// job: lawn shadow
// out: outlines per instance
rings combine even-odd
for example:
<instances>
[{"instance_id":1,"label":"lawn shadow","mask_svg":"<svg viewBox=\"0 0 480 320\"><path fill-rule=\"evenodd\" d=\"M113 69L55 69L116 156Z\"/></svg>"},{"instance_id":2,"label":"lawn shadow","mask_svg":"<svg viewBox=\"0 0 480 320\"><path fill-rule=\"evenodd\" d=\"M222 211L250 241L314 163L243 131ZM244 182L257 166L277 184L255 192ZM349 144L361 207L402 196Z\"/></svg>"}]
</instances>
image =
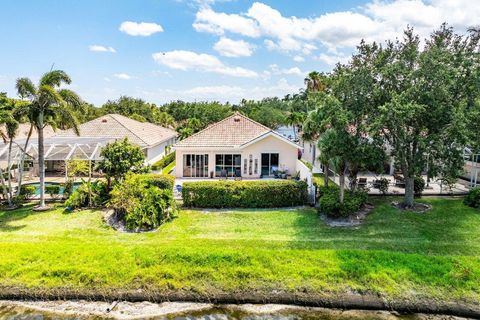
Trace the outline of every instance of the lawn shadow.
<instances>
[{"instance_id":1,"label":"lawn shadow","mask_svg":"<svg viewBox=\"0 0 480 320\"><path fill-rule=\"evenodd\" d=\"M19 221L31 215L35 215L35 214L41 213L32 211L33 205L29 205L13 210L0 210L0 232L14 232L22 229L26 227L26 224L18 225L12 225L12 222Z\"/></svg>"},{"instance_id":2,"label":"lawn shadow","mask_svg":"<svg viewBox=\"0 0 480 320\"><path fill-rule=\"evenodd\" d=\"M454 200L443 198L425 198L416 200L427 203L433 206L432 210L425 213L406 212L393 208L390 204L393 198L383 198L381 199L373 199L376 208L369 214L361 225L353 227L329 227L322 221L317 213L297 213L292 226L295 239L288 244L290 248L312 250L326 249L343 250L385 250L395 252L435 255L469 255L480 256L480 213L463 205L460 199Z\"/></svg>"}]
</instances>

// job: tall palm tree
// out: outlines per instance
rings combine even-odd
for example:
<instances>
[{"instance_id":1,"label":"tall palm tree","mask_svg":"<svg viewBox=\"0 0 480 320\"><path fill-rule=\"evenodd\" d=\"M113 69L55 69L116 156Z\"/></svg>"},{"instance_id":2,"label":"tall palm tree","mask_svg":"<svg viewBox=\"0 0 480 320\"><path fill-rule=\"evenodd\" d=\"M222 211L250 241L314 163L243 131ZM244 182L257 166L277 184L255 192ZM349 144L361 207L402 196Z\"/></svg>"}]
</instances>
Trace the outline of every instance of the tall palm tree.
<instances>
[{"instance_id":1,"label":"tall palm tree","mask_svg":"<svg viewBox=\"0 0 480 320\"><path fill-rule=\"evenodd\" d=\"M292 126L294 130L294 139L297 140L297 132L300 126L305 120L305 115L304 113L296 112L291 112L287 115L286 120L287 124Z\"/></svg>"},{"instance_id":2,"label":"tall palm tree","mask_svg":"<svg viewBox=\"0 0 480 320\"><path fill-rule=\"evenodd\" d=\"M19 107L16 111L17 116L26 116L36 129L38 134L38 154L40 185L40 202L37 210L49 209L45 204L45 170L44 147L44 129L46 125L51 125L56 129L56 124L69 125L78 136L79 132L78 121L74 114L73 108L77 108L81 107L82 101L76 93L68 89L60 89L62 85L71 83L71 79L64 71L58 70L53 70L44 74L40 80L38 86L35 86L31 80L27 78L18 78L16 84L18 95L29 102Z\"/></svg>"},{"instance_id":3,"label":"tall palm tree","mask_svg":"<svg viewBox=\"0 0 480 320\"><path fill-rule=\"evenodd\" d=\"M304 80L308 92L323 92L326 90L325 75L322 73L315 71L311 71L308 75Z\"/></svg>"}]
</instances>

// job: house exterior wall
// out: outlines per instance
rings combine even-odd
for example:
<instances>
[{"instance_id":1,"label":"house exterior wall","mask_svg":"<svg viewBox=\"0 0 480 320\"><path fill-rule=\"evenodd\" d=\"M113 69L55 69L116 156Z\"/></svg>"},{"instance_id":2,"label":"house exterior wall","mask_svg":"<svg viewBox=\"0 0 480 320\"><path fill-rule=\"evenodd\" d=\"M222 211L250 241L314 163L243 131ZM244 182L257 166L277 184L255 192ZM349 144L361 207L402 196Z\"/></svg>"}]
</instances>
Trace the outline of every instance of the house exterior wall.
<instances>
[{"instance_id":1,"label":"house exterior wall","mask_svg":"<svg viewBox=\"0 0 480 320\"><path fill-rule=\"evenodd\" d=\"M312 164L314 167L318 168L322 167L318 159L319 154L320 156L320 151L317 145L317 141L302 141L303 152L302 155L302 159Z\"/></svg>"},{"instance_id":2,"label":"house exterior wall","mask_svg":"<svg viewBox=\"0 0 480 320\"><path fill-rule=\"evenodd\" d=\"M176 138L172 138L168 140L161 143L157 145L146 149L146 163L149 164L153 164L165 156L165 148L170 145L172 145L176 142Z\"/></svg>"},{"instance_id":3,"label":"house exterior wall","mask_svg":"<svg viewBox=\"0 0 480 320\"><path fill-rule=\"evenodd\" d=\"M212 172L215 172L215 154L241 154L241 171L242 177L246 179L251 178L259 178L261 174L261 153L279 153L279 170L288 170L288 173L295 174L296 170L296 162L298 158L298 148L274 136L268 136L248 146L247 146L242 149L226 148L219 149L207 148L202 149L192 148L176 148L176 159L175 176L178 178L183 178L183 154L208 154L208 169L209 177ZM250 164L250 154L252 157L252 175L249 168ZM255 164L255 158L258 162L257 174L254 169ZM245 173L244 162L247 158L247 169Z\"/></svg>"}]
</instances>

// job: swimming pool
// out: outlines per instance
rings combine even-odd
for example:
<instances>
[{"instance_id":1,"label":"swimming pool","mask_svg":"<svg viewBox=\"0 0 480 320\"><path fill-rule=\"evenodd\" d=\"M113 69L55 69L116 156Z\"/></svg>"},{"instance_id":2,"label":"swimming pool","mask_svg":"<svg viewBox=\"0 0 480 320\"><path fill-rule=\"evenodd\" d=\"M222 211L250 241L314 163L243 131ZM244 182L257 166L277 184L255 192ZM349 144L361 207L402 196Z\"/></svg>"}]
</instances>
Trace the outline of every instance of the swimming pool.
<instances>
[{"instance_id":1,"label":"swimming pool","mask_svg":"<svg viewBox=\"0 0 480 320\"><path fill-rule=\"evenodd\" d=\"M63 195L65 189L63 184L59 183L50 182L46 182L45 184L45 188L46 187L50 185L60 185L59 195ZM35 189L34 195L40 195L40 183L38 182L36 183L27 183L22 185L26 185L33 186L35 187ZM75 182L73 185L73 190L76 190L81 184L81 182Z\"/></svg>"}]
</instances>

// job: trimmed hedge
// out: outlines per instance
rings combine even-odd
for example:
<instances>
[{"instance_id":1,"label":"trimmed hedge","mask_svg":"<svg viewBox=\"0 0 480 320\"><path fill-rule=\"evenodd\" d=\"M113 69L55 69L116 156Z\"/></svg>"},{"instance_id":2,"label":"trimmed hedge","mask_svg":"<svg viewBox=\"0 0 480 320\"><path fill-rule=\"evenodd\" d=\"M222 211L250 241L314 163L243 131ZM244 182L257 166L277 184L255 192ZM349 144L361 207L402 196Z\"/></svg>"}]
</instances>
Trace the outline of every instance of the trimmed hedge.
<instances>
[{"instance_id":1,"label":"trimmed hedge","mask_svg":"<svg viewBox=\"0 0 480 320\"><path fill-rule=\"evenodd\" d=\"M153 164L152 166L152 170L160 170L164 168L174 161L176 156L175 155L175 151L173 151L165 156L161 159Z\"/></svg>"},{"instance_id":2,"label":"trimmed hedge","mask_svg":"<svg viewBox=\"0 0 480 320\"><path fill-rule=\"evenodd\" d=\"M20 190L20 197L21 197L26 200L31 199L35 193L36 189L35 186L31 185L21 185Z\"/></svg>"},{"instance_id":3,"label":"trimmed hedge","mask_svg":"<svg viewBox=\"0 0 480 320\"><path fill-rule=\"evenodd\" d=\"M141 175L137 175L136 177L144 181L149 185L157 187L161 189L166 189L173 190L175 179L176 178L171 175L165 174L145 174Z\"/></svg>"},{"instance_id":4,"label":"trimmed hedge","mask_svg":"<svg viewBox=\"0 0 480 320\"><path fill-rule=\"evenodd\" d=\"M187 182L183 184L182 193L184 207L211 208L265 208L294 206L306 204L308 196L307 183L303 181L285 180L265 180L261 181L215 181Z\"/></svg>"}]
</instances>

